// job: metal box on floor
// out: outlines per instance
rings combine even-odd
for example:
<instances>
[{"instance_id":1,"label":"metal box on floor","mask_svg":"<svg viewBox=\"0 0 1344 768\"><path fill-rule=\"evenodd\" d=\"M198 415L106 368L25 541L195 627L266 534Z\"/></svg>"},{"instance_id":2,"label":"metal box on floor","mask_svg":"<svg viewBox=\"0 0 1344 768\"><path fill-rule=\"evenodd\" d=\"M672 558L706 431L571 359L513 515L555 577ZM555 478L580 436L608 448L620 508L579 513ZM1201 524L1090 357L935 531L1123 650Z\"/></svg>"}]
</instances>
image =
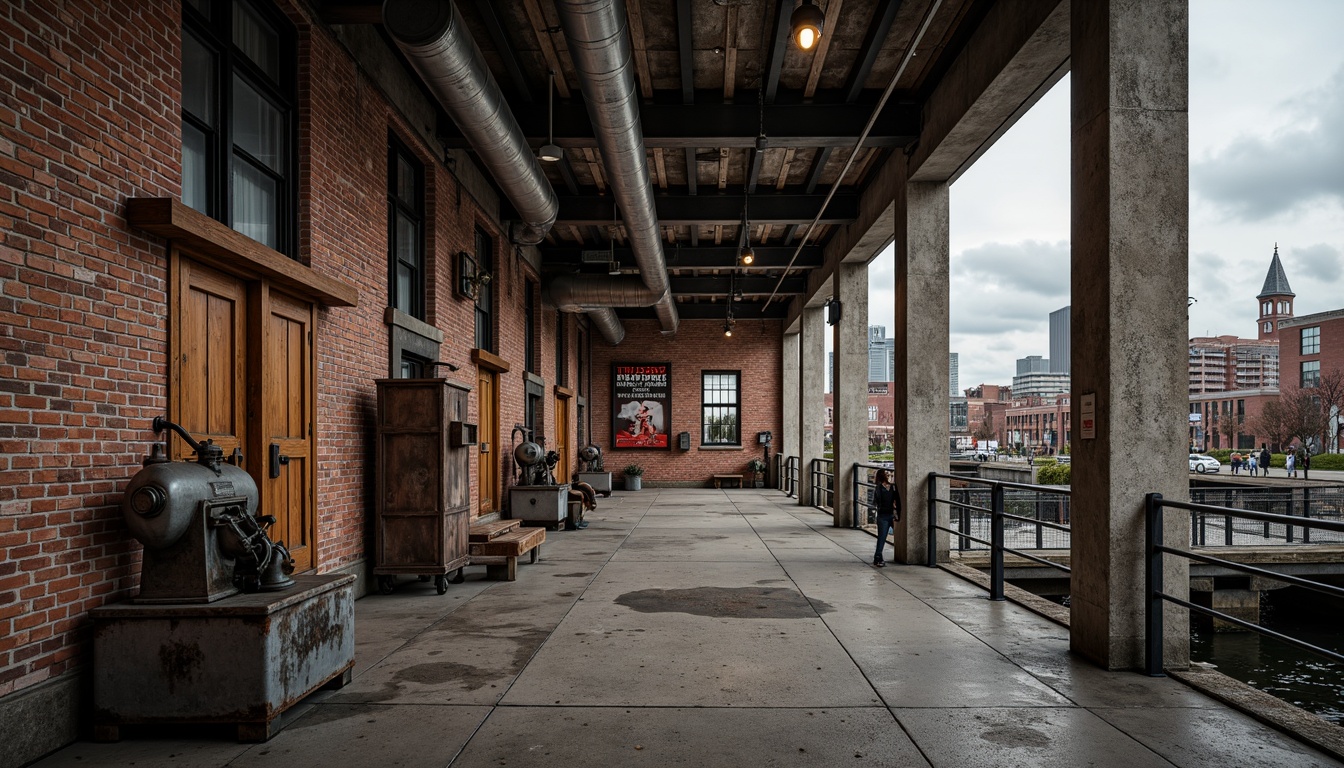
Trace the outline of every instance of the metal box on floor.
<instances>
[{"instance_id":1,"label":"metal box on floor","mask_svg":"<svg viewBox=\"0 0 1344 768\"><path fill-rule=\"evenodd\" d=\"M97 741L116 741L121 725L216 723L236 725L239 741L265 741L275 734L280 714L326 684L338 687L349 681L354 661L354 575L296 575L296 586L281 592L240 594L211 603L147 604L122 603L94 608L90 613L94 627L94 724Z\"/></svg>"},{"instance_id":2,"label":"metal box on floor","mask_svg":"<svg viewBox=\"0 0 1344 768\"><path fill-rule=\"evenodd\" d=\"M610 496L612 489L612 472L577 472L578 480L592 486L595 492Z\"/></svg>"},{"instance_id":3,"label":"metal box on floor","mask_svg":"<svg viewBox=\"0 0 1344 768\"><path fill-rule=\"evenodd\" d=\"M558 485L532 486L513 486L510 490L510 515L512 519L550 524L563 522L567 515L567 498L570 485L566 483Z\"/></svg>"}]
</instances>

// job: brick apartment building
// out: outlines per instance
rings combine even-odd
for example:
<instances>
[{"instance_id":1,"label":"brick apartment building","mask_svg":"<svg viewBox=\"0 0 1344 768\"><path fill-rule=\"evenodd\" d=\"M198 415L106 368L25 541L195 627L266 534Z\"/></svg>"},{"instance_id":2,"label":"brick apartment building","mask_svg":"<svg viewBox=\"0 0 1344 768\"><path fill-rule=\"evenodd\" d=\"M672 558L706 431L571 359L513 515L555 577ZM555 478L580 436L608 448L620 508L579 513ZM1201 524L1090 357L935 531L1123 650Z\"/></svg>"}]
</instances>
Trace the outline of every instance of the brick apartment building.
<instances>
[{"instance_id":1,"label":"brick apartment building","mask_svg":"<svg viewBox=\"0 0 1344 768\"><path fill-rule=\"evenodd\" d=\"M672 362L670 432L690 432L690 450L607 452L608 467L643 462L646 484L704 485L713 473L739 472L760 453L757 432L781 433L781 321L766 318L725 339L718 320L684 319L676 336L664 335L655 319L626 319L624 343L608 343L585 314L561 313L544 298L538 248L514 242L499 194L467 153L440 144L436 107L371 24L330 25L301 0L140 0L134 2L6 3L0 10L0 180L0 696L0 721L18 723L38 711L49 727L23 731L46 742L10 748L42 751L69 739L84 707L90 654L89 609L128 598L137 589L141 548L122 523L122 490L156 440L150 421L161 414L240 457L302 572L367 574L371 565L375 379L438 374L471 389L468 420L479 426L479 444L470 447L472 513L499 514L513 478L509 427L527 424L562 454L561 475L584 443L612 444L611 370L617 363ZM716 409L731 433L704 441L705 388L713 375ZM289 459L277 478L266 470L265 456L275 442Z\"/></svg>"},{"instance_id":2,"label":"brick apartment building","mask_svg":"<svg viewBox=\"0 0 1344 768\"><path fill-rule=\"evenodd\" d=\"M1304 388L1315 386L1323 375L1344 370L1344 308L1284 319L1277 322L1277 331L1281 340L1281 367L1285 383ZM1344 431L1344 419L1336 412L1329 431L1333 436L1332 444L1324 446L1324 450L1339 451L1344 445L1341 441Z\"/></svg>"}]
</instances>

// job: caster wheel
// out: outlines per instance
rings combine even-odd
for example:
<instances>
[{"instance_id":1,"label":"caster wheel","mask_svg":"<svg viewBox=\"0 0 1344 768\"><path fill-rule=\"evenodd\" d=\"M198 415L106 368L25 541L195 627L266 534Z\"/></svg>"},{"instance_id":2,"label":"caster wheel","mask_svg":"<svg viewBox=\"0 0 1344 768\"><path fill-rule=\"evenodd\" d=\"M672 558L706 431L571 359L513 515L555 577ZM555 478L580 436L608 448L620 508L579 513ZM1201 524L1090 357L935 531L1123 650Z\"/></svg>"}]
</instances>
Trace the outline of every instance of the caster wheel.
<instances>
[{"instance_id":1,"label":"caster wheel","mask_svg":"<svg viewBox=\"0 0 1344 768\"><path fill-rule=\"evenodd\" d=\"M464 568L460 567L448 581L452 584L460 584L465 581Z\"/></svg>"},{"instance_id":2,"label":"caster wheel","mask_svg":"<svg viewBox=\"0 0 1344 768\"><path fill-rule=\"evenodd\" d=\"M447 578L443 575L439 575L434 577L435 586L439 595L445 594L447 590Z\"/></svg>"},{"instance_id":3,"label":"caster wheel","mask_svg":"<svg viewBox=\"0 0 1344 768\"><path fill-rule=\"evenodd\" d=\"M432 577L429 575L420 575L418 578L420 582L424 583L430 581Z\"/></svg>"},{"instance_id":4,"label":"caster wheel","mask_svg":"<svg viewBox=\"0 0 1344 768\"><path fill-rule=\"evenodd\" d=\"M389 595L393 593L396 583L396 577L389 575L379 576L378 583L379 591L385 595Z\"/></svg>"}]
</instances>

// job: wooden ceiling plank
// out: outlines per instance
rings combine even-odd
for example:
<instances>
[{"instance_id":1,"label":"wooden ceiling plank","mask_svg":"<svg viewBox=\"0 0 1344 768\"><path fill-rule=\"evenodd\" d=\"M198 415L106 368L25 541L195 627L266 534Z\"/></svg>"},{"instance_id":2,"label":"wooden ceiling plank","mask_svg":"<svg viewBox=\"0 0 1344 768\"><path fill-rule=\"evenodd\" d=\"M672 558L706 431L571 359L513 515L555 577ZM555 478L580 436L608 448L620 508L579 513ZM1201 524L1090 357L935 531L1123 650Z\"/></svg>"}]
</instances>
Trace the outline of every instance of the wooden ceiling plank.
<instances>
[{"instance_id":1,"label":"wooden ceiling plank","mask_svg":"<svg viewBox=\"0 0 1344 768\"><path fill-rule=\"evenodd\" d=\"M817 44L812 66L804 92L805 98L812 98L816 91L825 63L830 41L834 34L823 34ZM843 0L830 0L826 8L823 25L826 30L836 30Z\"/></svg>"},{"instance_id":2,"label":"wooden ceiling plank","mask_svg":"<svg viewBox=\"0 0 1344 768\"><path fill-rule=\"evenodd\" d=\"M790 167L796 153L796 148L791 147L786 149L778 177L775 185L777 190L783 190L787 184L789 175Z\"/></svg>"},{"instance_id":3,"label":"wooden ceiling plank","mask_svg":"<svg viewBox=\"0 0 1344 768\"><path fill-rule=\"evenodd\" d=\"M739 17L737 6L728 6L726 10L724 49L723 82L724 100L729 102L733 100L735 92L737 60L737 29Z\"/></svg>"},{"instance_id":4,"label":"wooden ceiling plank","mask_svg":"<svg viewBox=\"0 0 1344 768\"><path fill-rule=\"evenodd\" d=\"M524 7L538 42L538 46L549 69L557 73L555 81L557 94L562 98L566 99L570 98L571 94L565 79L562 75L563 71L549 31L550 27L539 5L537 0L524 0Z\"/></svg>"},{"instance_id":5,"label":"wooden ceiling plank","mask_svg":"<svg viewBox=\"0 0 1344 768\"><path fill-rule=\"evenodd\" d=\"M626 0L627 13L630 30L633 56L642 97L647 100L652 98L653 92L651 75L646 47L641 5L641 0Z\"/></svg>"}]
</instances>

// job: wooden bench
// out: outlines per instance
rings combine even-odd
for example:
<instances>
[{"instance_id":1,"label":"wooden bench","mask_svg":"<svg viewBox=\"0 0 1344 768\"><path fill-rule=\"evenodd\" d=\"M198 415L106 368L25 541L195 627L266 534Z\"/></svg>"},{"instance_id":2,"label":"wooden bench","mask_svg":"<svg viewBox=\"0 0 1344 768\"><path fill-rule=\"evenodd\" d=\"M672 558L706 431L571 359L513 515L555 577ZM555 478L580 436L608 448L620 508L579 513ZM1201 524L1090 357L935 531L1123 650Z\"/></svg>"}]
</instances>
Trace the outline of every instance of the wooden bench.
<instances>
[{"instance_id":1,"label":"wooden bench","mask_svg":"<svg viewBox=\"0 0 1344 768\"><path fill-rule=\"evenodd\" d=\"M508 533L520 527L522 520L498 520L471 525L469 531L469 542L486 542Z\"/></svg>"},{"instance_id":2,"label":"wooden bench","mask_svg":"<svg viewBox=\"0 0 1344 768\"><path fill-rule=\"evenodd\" d=\"M713 484L715 488L722 488L725 484L732 483L727 487L743 488L742 483L743 475L739 474L717 474L713 476Z\"/></svg>"},{"instance_id":3,"label":"wooden bench","mask_svg":"<svg viewBox=\"0 0 1344 768\"><path fill-rule=\"evenodd\" d=\"M469 550L472 564L485 564L487 568L487 579L511 581L516 580L518 556L531 552L530 562L535 563L539 557L540 546L545 540L545 529L538 527L511 529L486 541L469 541ZM502 521L516 524L520 521Z\"/></svg>"}]
</instances>

